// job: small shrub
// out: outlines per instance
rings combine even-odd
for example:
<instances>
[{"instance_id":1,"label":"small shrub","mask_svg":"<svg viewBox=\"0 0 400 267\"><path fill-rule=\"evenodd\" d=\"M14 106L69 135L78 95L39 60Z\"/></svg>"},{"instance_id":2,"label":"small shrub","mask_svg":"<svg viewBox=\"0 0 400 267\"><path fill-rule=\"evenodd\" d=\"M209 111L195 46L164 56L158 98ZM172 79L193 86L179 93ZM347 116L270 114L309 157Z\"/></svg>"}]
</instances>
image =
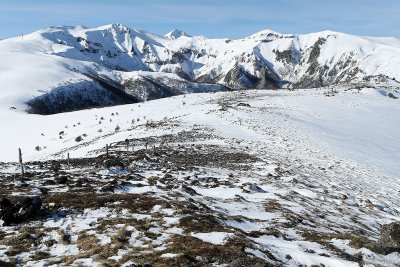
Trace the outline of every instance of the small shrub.
<instances>
[{"instance_id":1,"label":"small shrub","mask_svg":"<svg viewBox=\"0 0 400 267\"><path fill-rule=\"evenodd\" d=\"M79 136L75 138L75 139L76 142L80 142L84 139L80 136Z\"/></svg>"}]
</instances>

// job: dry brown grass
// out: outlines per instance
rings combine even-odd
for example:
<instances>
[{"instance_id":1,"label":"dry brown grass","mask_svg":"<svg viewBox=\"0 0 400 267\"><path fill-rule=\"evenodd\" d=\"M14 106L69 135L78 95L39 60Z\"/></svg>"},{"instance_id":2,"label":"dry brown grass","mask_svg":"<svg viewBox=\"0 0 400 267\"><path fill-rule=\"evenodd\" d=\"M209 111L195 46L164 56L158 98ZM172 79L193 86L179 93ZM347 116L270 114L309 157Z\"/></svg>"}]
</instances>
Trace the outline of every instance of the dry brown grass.
<instances>
[{"instance_id":1,"label":"dry brown grass","mask_svg":"<svg viewBox=\"0 0 400 267\"><path fill-rule=\"evenodd\" d=\"M48 252L38 251L31 257L32 259L32 260L36 261L46 259L51 257L51 256Z\"/></svg>"},{"instance_id":2,"label":"dry brown grass","mask_svg":"<svg viewBox=\"0 0 400 267\"><path fill-rule=\"evenodd\" d=\"M180 221L179 226L183 228L185 232L189 233L190 232L203 232L222 231L226 231L226 230L215 217L211 216L212 215L198 213L194 213L192 214L191 214L181 218Z\"/></svg>"},{"instance_id":3,"label":"dry brown grass","mask_svg":"<svg viewBox=\"0 0 400 267\"><path fill-rule=\"evenodd\" d=\"M117 255L118 250L124 247L123 244L115 240L111 244L107 245L99 245L97 238L93 235L88 235L85 233L81 233L78 237L77 241L77 245L82 252L77 255L67 256L60 259L60 262L64 263L68 265L79 259L88 258L92 258L104 266L118 266L116 260L107 259L112 256ZM56 262L53 263L57 264Z\"/></svg>"},{"instance_id":4,"label":"dry brown grass","mask_svg":"<svg viewBox=\"0 0 400 267\"><path fill-rule=\"evenodd\" d=\"M63 230L65 229L60 229L59 228L58 233L60 236L60 243L64 244L65 245L69 245L71 242L71 238L70 234L68 234Z\"/></svg>"},{"instance_id":5,"label":"dry brown grass","mask_svg":"<svg viewBox=\"0 0 400 267\"><path fill-rule=\"evenodd\" d=\"M272 200L265 201L264 206L266 211L268 212L272 212L281 211L283 208L279 201L275 199L270 199Z\"/></svg>"},{"instance_id":6,"label":"dry brown grass","mask_svg":"<svg viewBox=\"0 0 400 267\"><path fill-rule=\"evenodd\" d=\"M0 229L0 240L3 240L7 235L7 233L6 233Z\"/></svg>"},{"instance_id":7,"label":"dry brown grass","mask_svg":"<svg viewBox=\"0 0 400 267\"><path fill-rule=\"evenodd\" d=\"M79 248L80 249L84 251L92 251L92 250L97 248L98 246L98 242L97 238L93 235L88 235L85 233L81 233L78 237L77 241L77 245Z\"/></svg>"},{"instance_id":8,"label":"dry brown grass","mask_svg":"<svg viewBox=\"0 0 400 267\"><path fill-rule=\"evenodd\" d=\"M329 242L332 239L340 239L347 240L352 239L353 235L350 233L334 233L336 232L328 233L321 233L310 231L305 231L301 233L303 237L304 238L308 241L318 243L326 247L337 254L339 256L347 260L357 262L361 265L362 263L362 257L360 254L356 255L353 255L349 254L345 251L340 250Z\"/></svg>"},{"instance_id":9,"label":"dry brown grass","mask_svg":"<svg viewBox=\"0 0 400 267\"><path fill-rule=\"evenodd\" d=\"M240 237L237 237L228 241L226 245L216 245L202 241L196 238L189 236L176 236L170 240L171 244L166 252L178 254L180 255L173 260L172 266L208 266L214 263L223 264L227 264L235 262L236 266L246 266L253 265L260 262L260 261L246 254L243 250L247 247L251 247L251 244L247 240Z\"/></svg>"},{"instance_id":10,"label":"dry brown grass","mask_svg":"<svg viewBox=\"0 0 400 267\"><path fill-rule=\"evenodd\" d=\"M76 209L81 210L89 208L95 209L103 207L112 207L115 202L119 203L116 207L118 210L127 209L134 212L141 212L146 213L150 211L155 205L162 205L165 201L151 197L150 195L143 194L139 195L133 194L98 194L89 190L88 192L64 193L59 193L48 195L43 197L43 201L50 203L52 202L59 206L69 209Z\"/></svg>"},{"instance_id":11,"label":"dry brown grass","mask_svg":"<svg viewBox=\"0 0 400 267\"><path fill-rule=\"evenodd\" d=\"M16 235L9 235L4 237L0 239L0 245L4 245L10 247L6 254L6 255L10 256L14 256L21 253L25 252L29 252L33 246L38 244L39 240L45 235L43 230L31 227L22 227Z\"/></svg>"},{"instance_id":12,"label":"dry brown grass","mask_svg":"<svg viewBox=\"0 0 400 267\"><path fill-rule=\"evenodd\" d=\"M112 237L112 243L117 243L126 244L128 241L132 233L132 231L127 231L125 227L118 229L116 235Z\"/></svg>"}]
</instances>

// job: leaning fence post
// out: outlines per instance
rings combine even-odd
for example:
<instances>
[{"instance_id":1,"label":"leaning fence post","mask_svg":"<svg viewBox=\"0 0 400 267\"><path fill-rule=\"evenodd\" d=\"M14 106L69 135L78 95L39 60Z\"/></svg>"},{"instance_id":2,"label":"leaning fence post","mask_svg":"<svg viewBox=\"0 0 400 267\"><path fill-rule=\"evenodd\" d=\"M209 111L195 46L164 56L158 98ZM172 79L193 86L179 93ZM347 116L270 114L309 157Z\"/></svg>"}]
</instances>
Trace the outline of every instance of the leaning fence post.
<instances>
[{"instance_id":1,"label":"leaning fence post","mask_svg":"<svg viewBox=\"0 0 400 267\"><path fill-rule=\"evenodd\" d=\"M106 145L106 158L110 157L109 156L109 147L107 143Z\"/></svg>"},{"instance_id":2,"label":"leaning fence post","mask_svg":"<svg viewBox=\"0 0 400 267\"><path fill-rule=\"evenodd\" d=\"M24 172L24 168L22 158L22 153L20 148L18 149L19 151L19 161L21 169L21 173L23 177L25 173Z\"/></svg>"},{"instance_id":3,"label":"leaning fence post","mask_svg":"<svg viewBox=\"0 0 400 267\"><path fill-rule=\"evenodd\" d=\"M68 170L70 170L70 155L71 154L67 153L67 160Z\"/></svg>"},{"instance_id":4,"label":"leaning fence post","mask_svg":"<svg viewBox=\"0 0 400 267\"><path fill-rule=\"evenodd\" d=\"M127 152L129 152L129 140L127 139L125 140L126 148Z\"/></svg>"}]
</instances>

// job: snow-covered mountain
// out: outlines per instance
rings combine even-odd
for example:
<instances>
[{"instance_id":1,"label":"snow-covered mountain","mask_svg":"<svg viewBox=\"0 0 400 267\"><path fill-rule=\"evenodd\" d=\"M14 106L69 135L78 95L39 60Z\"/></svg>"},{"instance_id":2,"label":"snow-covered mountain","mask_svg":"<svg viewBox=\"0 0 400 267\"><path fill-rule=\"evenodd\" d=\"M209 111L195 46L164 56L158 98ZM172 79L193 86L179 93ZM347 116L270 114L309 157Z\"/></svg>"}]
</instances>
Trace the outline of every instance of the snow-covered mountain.
<instances>
[{"instance_id":1,"label":"snow-covered mountain","mask_svg":"<svg viewBox=\"0 0 400 267\"><path fill-rule=\"evenodd\" d=\"M264 89L317 87L340 84L400 86L400 39L353 36L346 34L327 31L303 35L288 35L265 30L240 40L220 39L209 39L203 36L192 36L180 30L174 30L164 36L128 28L120 24L113 24L96 28L74 27L53 27L27 35L0 41L0 101L7 104L7 109L11 107L25 110L27 103L31 112L48 114L91 107L130 103L186 93L255 88Z\"/></svg>"},{"instance_id":2,"label":"snow-covered mountain","mask_svg":"<svg viewBox=\"0 0 400 267\"><path fill-rule=\"evenodd\" d=\"M178 29L175 29L165 35L165 37L172 39L177 39L183 36L186 37L193 37L187 34L187 33L183 31Z\"/></svg>"}]
</instances>

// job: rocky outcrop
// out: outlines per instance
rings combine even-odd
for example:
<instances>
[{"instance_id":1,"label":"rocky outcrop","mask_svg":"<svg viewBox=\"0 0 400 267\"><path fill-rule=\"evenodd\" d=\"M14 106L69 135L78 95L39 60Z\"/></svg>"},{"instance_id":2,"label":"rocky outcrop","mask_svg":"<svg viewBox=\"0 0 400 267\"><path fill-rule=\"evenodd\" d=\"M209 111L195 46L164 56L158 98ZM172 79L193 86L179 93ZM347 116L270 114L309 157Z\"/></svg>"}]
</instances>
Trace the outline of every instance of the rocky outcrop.
<instances>
[{"instance_id":1,"label":"rocky outcrop","mask_svg":"<svg viewBox=\"0 0 400 267\"><path fill-rule=\"evenodd\" d=\"M227 86L234 89L246 89L250 88L261 89L275 89L279 88L279 79L268 67L264 67L260 69L256 75L252 74L246 71L241 65L237 64L224 76L223 83Z\"/></svg>"},{"instance_id":2,"label":"rocky outcrop","mask_svg":"<svg viewBox=\"0 0 400 267\"><path fill-rule=\"evenodd\" d=\"M217 84L213 84L190 82L186 80L181 79L178 77L155 75L147 74L149 75L140 76L136 77L126 80L123 85L127 93L141 101L151 100L173 96L178 95L189 93L197 93L206 92L225 91L230 89L222 85Z\"/></svg>"}]
</instances>

